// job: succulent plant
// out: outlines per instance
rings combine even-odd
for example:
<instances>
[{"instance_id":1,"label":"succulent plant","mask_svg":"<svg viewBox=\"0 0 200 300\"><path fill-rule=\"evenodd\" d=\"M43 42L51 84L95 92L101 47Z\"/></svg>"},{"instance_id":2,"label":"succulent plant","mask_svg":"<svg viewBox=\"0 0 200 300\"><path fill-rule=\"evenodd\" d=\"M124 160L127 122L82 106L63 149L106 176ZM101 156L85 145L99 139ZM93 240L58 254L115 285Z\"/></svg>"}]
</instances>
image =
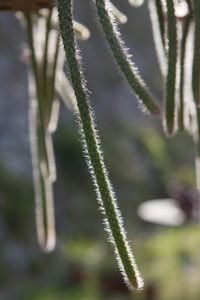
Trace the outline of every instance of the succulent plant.
<instances>
[{"instance_id":1,"label":"succulent plant","mask_svg":"<svg viewBox=\"0 0 200 300\"><path fill-rule=\"evenodd\" d=\"M50 251L54 248L56 240L55 233L52 188L52 184L56 178L56 169L54 159L52 140L52 133L56 130L59 104L58 95L75 111L79 120L83 151L95 188L99 205L104 218L105 229L109 235L109 240L113 243L119 267L127 285L133 289L140 290L144 286L128 242L121 215L113 188L105 165L98 134L94 120L94 113L91 109L88 90L81 66L81 58L76 42L76 38L84 39L89 37L89 30L82 25L73 20L73 0L57 0L58 19L55 9L33 13L27 12L20 18L26 28L31 52L30 93L31 97L30 112L30 133L33 162L38 240L42 248L46 251ZM158 102L149 92L125 46L117 26L117 22L125 23L128 19L108 0L92 0L107 41L121 72L135 93L143 111L162 117L164 129L168 137L184 130L193 136L196 147L196 162L197 186L200 191L200 50L200 0L147 0L148 4L157 55L164 81L165 88L164 103ZM70 77L69 81L63 71L64 54L67 61ZM130 5L137 6L143 4L144 0L129 0ZM64 47L64 52L59 48L62 43Z\"/></svg>"}]
</instances>

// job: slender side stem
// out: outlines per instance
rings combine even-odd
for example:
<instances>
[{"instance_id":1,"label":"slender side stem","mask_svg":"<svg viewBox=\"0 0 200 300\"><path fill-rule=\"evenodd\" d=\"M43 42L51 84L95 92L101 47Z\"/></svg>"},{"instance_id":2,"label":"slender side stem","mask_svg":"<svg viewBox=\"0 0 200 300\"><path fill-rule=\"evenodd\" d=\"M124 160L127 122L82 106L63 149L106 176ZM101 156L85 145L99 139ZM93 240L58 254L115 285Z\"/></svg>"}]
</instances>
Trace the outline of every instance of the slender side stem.
<instances>
[{"instance_id":1,"label":"slender side stem","mask_svg":"<svg viewBox=\"0 0 200 300\"><path fill-rule=\"evenodd\" d=\"M196 159L195 163L196 173L196 184L199 195L198 208L197 208L199 211L199 224L200 222L200 108L198 107L196 108L197 112L197 134L194 138L196 146Z\"/></svg>"},{"instance_id":2,"label":"slender side stem","mask_svg":"<svg viewBox=\"0 0 200 300\"><path fill-rule=\"evenodd\" d=\"M84 142L84 151L88 160L88 164L96 190L102 212L105 216L106 229L110 234L110 238L114 244L119 266L122 273L127 284L134 289L141 289L143 285L132 254L126 238L125 231L122 224L121 215L117 207L116 200L106 171L97 136L95 129L94 123L88 101L86 90L82 73L81 73L78 61L78 56L74 39L71 5L71 0L58 0L58 12L60 24L60 30L63 41L64 47L72 82L74 88L79 110L82 127L82 131Z\"/></svg>"},{"instance_id":3,"label":"slender side stem","mask_svg":"<svg viewBox=\"0 0 200 300\"><path fill-rule=\"evenodd\" d=\"M162 42L163 43L163 47L165 50L165 42L166 44L165 37L165 14L163 8L162 0L154 0L155 2L157 13L158 18L159 28L160 33Z\"/></svg>"},{"instance_id":4,"label":"slender side stem","mask_svg":"<svg viewBox=\"0 0 200 300\"><path fill-rule=\"evenodd\" d=\"M73 19L73 23L74 31L75 33L77 38L80 40L87 40L90 36L90 32L88 28L82 24L74 20Z\"/></svg>"},{"instance_id":5,"label":"slender side stem","mask_svg":"<svg viewBox=\"0 0 200 300\"><path fill-rule=\"evenodd\" d=\"M126 23L128 19L126 15L124 15L113 3L109 3L111 4L111 8L113 12L113 16L114 15L116 19L119 24L124 24Z\"/></svg>"},{"instance_id":6,"label":"slender side stem","mask_svg":"<svg viewBox=\"0 0 200 300\"><path fill-rule=\"evenodd\" d=\"M175 12L174 5L174 0L167 0L167 24L168 46L168 68L166 82L166 93L165 114L166 130L169 135L171 135L174 133L176 125L176 92L177 70L177 32Z\"/></svg>"},{"instance_id":7,"label":"slender side stem","mask_svg":"<svg viewBox=\"0 0 200 300\"><path fill-rule=\"evenodd\" d=\"M198 0L194 0L194 13L195 29L194 48L193 66L192 79L192 84L194 99L197 105L200 105L200 1Z\"/></svg>"},{"instance_id":8,"label":"slender side stem","mask_svg":"<svg viewBox=\"0 0 200 300\"><path fill-rule=\"evenodd\" d=\"M42 168L41 159L42 161L40 143L38 140L40 135L39 129L37 125L38 111L38 102L35 98L35 92L31 83L31 77L29 80L30 101L29 124L30 138L32 159L33 173L34 181L35 203L36 222L37 234L38 241L40 246L43 251L48 252L52 251L54 249L56 241L54 214L53 198L52 191L52 184L47 177L45 178Z\"/></svg>"},{"instance_id":9,"label":"slender side stem","mask_svg":"<svg viewBox=\"0 0 200 300\"><path fill-rule=\"evenodd\" d=\"M59 95L63 101L64 103L68 108L69 109L75 112L77 112L77 107L76 98L74 92L74 90L65 74L64 73L62 74L58 73L57 76L56 85L56 89Z\"/></svg>"},{"instance_id":10,"label":"slender side stem","mask_svg":"<svg viewBox=\"0 0 200 300\"><path fill-rule=\"evenodd\" d=\"M53 67L50 83L49 90L51 91L49 96L51 100L51 110L50 108L51 114L53 113L52 110L53 102L55 98L55 86L56 74L58 63L58 56L60 47L59 46L60 39L60 35L59 32L57 38L56 43L56 47L55 51Z\"/></svg>"},{"instance_id":11,"label":"slender side stem","mask_svg":"<svg viewBox=\"0 0 200 300\"><path fill-rule=\"evenodd\" d=\"M48 62L48 51L49 41L49 37L51 26L52 9L50 10L49 10L47 19L46 24L46 33L44 49L43 58L43 73L42 71L43 79L43 83L44 97L44 101L48 101L47 94L48 91L46 90L50 87L47 86L47 79L48 73L47 75L48 69L47 70ZM45 106L46 108L46 105Z\"/></svg>"},{"instance_id":12,"label":"slender side stem","mask_svg":"<svg viewBox=\"0 0 200 300\"><path fill-rule=\"evenodd\" d=\"M38 199L36 199L40 201L40 225L38 228L39 231L41 231L40 236L39 242L41 247L43 251L48 252L52 251L54 249L56 241L55 226L54 211L53 196L52 185L52 181L47 178L44 173L43 169L42 158L40 153L38 153L39 163L38 167L39 173L38 183L36 183L40 185L40 194L37 195ZM51 135L46 137L47 138L51 139ZM38 129L38 135L40 135L39 128Z\"/></svg>"},{"instance_id":13,"label":"slender side stem","mask_svg":"<svg viewBox=\"0 0 200 300\"><path fill-rule=\"evenodd\" d=\"M31 100L30 107L30 125L31 147L33 166L36 212L36 220L38 241L42 250L46 252L52 251L54 249L56 240L54 216L54 212L52 188L52 180L51 168L48 153L44 121L44 117L42 107L42 97L43 97L37 61L35 54L35 49L33 37L32 19L30 13L26 13L25 16L27 23L27 27L29 43L32 53L32 64L35 81L35 90L31 92L31 85L30 88L30 96ZM34 99L37 94L37 101Z\"/></svg>"},{"instance_id":14,"label":"slender side stem","mask_svg":"<svg viewBox=\"0 0 200 300\"><path fill-rule=\"evenodd\" d=\"M143 104L148 111L156 115L160 115L161 113L160 107L147 90L147 89L143 81L140 77L138 72L132 62L130 61L129 56L120 38L119 32L116 27L114 20L114 16L112 15L111 10L109 6L110 4L108 0L96 0L96 5L101 24L105 33L107 40L115 58L117 63L120 67L122 72L132 88L135 92L139 99Z\"/></svg>"},{"instance_id":15,"label":"slender side stem","mask_svg":"<svg viewBox=\"0 0 200 300\"><path fill-rule=\"evenodd\" d=\"M152 30L153 34L154 41L157 57L159 64L161 72L164 78L166 77L167 67L167 59L165 50L164 35L164 18L161 13L163 13L161 10L162 6L160 8L161 2L160 0L154 1L156 0L149 0L148 2L148 6L150 14Z\"/></svg>"},{"instance_id":16,"label":"slender side stem","mask_svg":"<svg viewBox=\"0 0 200 300\"><path fill-rule=\"evenodd\" d=\"M42 97L40 85L39 74L37 62L35 54L35 48L33 38L33 33L32 22L31 13L26 13L24 14L27 24L27 31L29 43L32 54L32 64L35 81L36 87L37 98L38 102L38 106L40 122L42 137L41 141L42 143L43 151L46 165L46 169L45 171L48 177L49 174L50 176L49 168L48 153L47 153L45 137L45 131L44 118L42 106Z\"/></svg>"},{"instance_id":17,"label":"slender side stem","mask_svg":"<svg viewBox=\"0 0 200 300\"><path fill-rule=\"evenodd\" d=\"M189 31L189 29L191 21L191 14L189 14L186 18L184 25L183 32L183 34L181 43L181 47L180 68L180 103L179 122L179 126L181 130L185 130L185 113L184 94L184 90L185 72L185 59L187 39Z\"/></svg>"}]
</instances>

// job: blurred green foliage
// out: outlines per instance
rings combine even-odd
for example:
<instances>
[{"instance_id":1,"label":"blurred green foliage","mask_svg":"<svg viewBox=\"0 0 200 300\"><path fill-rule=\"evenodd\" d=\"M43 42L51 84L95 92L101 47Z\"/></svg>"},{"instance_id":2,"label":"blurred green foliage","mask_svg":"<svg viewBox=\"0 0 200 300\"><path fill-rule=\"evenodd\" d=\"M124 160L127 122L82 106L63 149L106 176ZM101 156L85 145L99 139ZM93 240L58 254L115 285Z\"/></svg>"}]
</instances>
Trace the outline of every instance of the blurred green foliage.
<instances>
[{"instance_id":1,"label":"blurred green foliage","mask_svg":"<svg viewBox=\"0 0 200 300\"><path fill-rule=\"evenodd\" d=\"M2 162L0 162L0 213L3 219L9 233L10 234L16 237L27 238L29 237L29 232L31 224L30 219L31 217L34 222L34 216L33 212L34 206L31 200L33 196L33 192L30 181L25 178L19 178L14 175L10 172L3 166Z\"/></svg>"},{"instance_id":2,"label":"blurred green foliage","mask_svg":"<svg viewBox=\"0 0 200 300\"><path fill-rule=\"evenodd\" d=\"M187 299L198 300L200 295L200 286L199 288L200 276L199 272L200 264L200 252L199 254L200 241L199 226L190 224L177 228L170 228L154 227L153 231L149 234L145 233L137 236L133 244L143 274L146 279L145 289L140 294L135 294L127 290L119 274L113 257L110 249L105 242L83 238L66 240L60 244L60 249L56 251L56 260L54 256L54 263L57 261L60 267L55 269L54 274L50 274L48 267L42 277L29 276L29 280L25 284L21 283L16 290L5 293L4 299L9 300L16 299L24 300L28 299L33 300L45 299L52 300L57 299L92 300L115 299L126 300L131 299L144 300L148 299L171 300ZM66 264L67 272L61 267L61 262Z\"/></svg>"}]
</instances>

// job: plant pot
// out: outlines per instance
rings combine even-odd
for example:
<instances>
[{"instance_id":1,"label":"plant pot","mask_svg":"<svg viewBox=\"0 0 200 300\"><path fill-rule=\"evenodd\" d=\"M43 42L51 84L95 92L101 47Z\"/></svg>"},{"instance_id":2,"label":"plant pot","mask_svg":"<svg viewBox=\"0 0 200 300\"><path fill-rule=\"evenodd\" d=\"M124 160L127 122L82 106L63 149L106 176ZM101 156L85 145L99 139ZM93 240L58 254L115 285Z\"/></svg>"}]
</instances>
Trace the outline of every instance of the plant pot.
<instances>
[{"instance_id":1,"label":"plant pot","mask_svg":"<svg viewBox=\"0 0 200 300\"><path fill-rule=\"evenodd\" d=\"M55 0L0 0L0 10L18 10L23 11L38 10L42 8L51 8L54 6Z\"/></svg>"}]
</instances>

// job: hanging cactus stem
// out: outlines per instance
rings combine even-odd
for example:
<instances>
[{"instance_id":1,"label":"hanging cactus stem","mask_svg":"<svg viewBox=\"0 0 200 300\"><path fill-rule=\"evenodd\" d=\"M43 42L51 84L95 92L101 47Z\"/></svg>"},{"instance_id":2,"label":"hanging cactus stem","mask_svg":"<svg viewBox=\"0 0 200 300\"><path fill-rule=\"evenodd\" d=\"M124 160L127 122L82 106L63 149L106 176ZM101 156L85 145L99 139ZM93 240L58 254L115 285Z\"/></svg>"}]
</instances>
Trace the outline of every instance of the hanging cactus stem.
<instances>
[{"instance_id":1,"label":"hanging cactus stem","mask_svg":"<svg viewBox=\"0 0 200 300\"><path fill-rule=\"evenodd\" d=\"M112 15L112 11L109 5L109 1L99 0L95 0L98 13L106 38L109 44L115 58L122 72L130 85L138 97L141 104L142 103L146 110L155 115L161 115L161 110L159 104L155 101L148 91L143 81L140 77L139 74L134 65L133 62L130 61L129 56L120 38L119 33L114 22L114 16Z\"/></svg>"},{"instance_id":2,"label":"hanging cactus stem","mask_svg":"<svg viewBox=\"0 0 200 300\"><path fill-rule=\"evenodd\" d=\"M192 86L193 90L194 100L199 107L200 103L200 1L198 0L194 0L194 11L195 27L194 46L193 68L192 77Z\"/></svg>"},{"instance_id":3,"label":"hanging cactus stem","mask_svg":"<svg viewBox=\"0 0 200 300\"><path fill-rule=\"evenodd\" d=\"M71 7L71 0L58 0L58 12L60 24L60 30L63 41L66 56L73 86L75 91L82 129L82 135L84 147L84 152L86 153L87 161L89 168L92 169L91 173L94 184L95 185L98 199L102 212L105 218L106 230L109 231L110 239L113 243L115 247L115 252L117 256L119 267L122 272L125 282L132 288L138 290L142 288L143 284L128 243L124 229L122 224L121 215L117 206L113 190L111 186L100 149L100 142L97 136L90 108L88 103L88 99L83 79L83 75L80 70L79 63L77 59L77 49L74 38Z\"/></svg>"},{"instance_id":4,"label":"hanging cactus stem","mask_svg":"<svg viewBox=\"0 0 200 300\"><path fill-rule=\"evenodd\" d=\"M166 133L170 135L174 134L174 133L176 129L177 115L176 104L177 106L176 100L177 94L176 96L177 70L177 57L178 53L177 46L177 27L175 13L174 5L174 1L172 0L167 0L167 24L168 46L168 51L167 55L168 57L168 66L166 82L166 94L165 113Z\"/></svg>"},{"instance_id":5,"label":"hanging cactus stem","mask_svg":"<svg viewBox=\"0 0 200 300\"><path fill-rule=\"evenodd\" d=\"M185 114L185 111L184 96L185 98L184 91L185 70L185 60L186 50L186 46L189 30L191 23L191 14L189 14L186 18L184 26L183 34L182 38L181 47L180 52L181 50L180 65L180 105L179 120L179 124L180 130L184 131L186 126L185 125L185 117L184 119Z\"/></svg>"}]
</instances>

